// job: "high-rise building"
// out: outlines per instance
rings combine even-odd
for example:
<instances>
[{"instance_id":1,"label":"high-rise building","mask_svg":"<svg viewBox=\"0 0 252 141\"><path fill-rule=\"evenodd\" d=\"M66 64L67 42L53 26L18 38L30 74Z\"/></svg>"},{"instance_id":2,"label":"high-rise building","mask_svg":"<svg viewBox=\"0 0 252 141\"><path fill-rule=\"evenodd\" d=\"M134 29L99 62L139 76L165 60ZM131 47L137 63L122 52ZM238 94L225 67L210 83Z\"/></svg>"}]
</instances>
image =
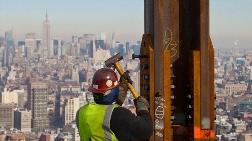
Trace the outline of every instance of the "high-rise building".
<instances>
[{"instance_id":1,"label":"high-rise building","mask_svg":"<svg viewBox=\"0 0 252 141\"><path fill-rule=\"evenodd\" d=\"M77 81L75 82L79 82L79 66L78 65L74 65L72 68L72 80Z\"/></svg>"},{"instance_id":2,"label":"high-rise building","mask_svg":"<svg viewBox=\"0 0 252 141\"><path fill-rule=\"evenodd\" d=\"M6 88L4 88L4 91L0 94L1 96L1 101L3 104L12 103L18 104L18 93L14 90L15 91L11 91Z\"/></svg>"},{"instance_id":3,"label":"high-rise building","mask_svg":"<svg viewBox=\"0 0 252 141\"><path fill-rule=\"evenodd\" d=\"M119 45L118 43L118 51L121 55L125 55L125 48L124 44L120 43Z\"/></svg>"},{"instance_id":4,"label":"high-rise building","mask_svg":"<svg viewBox=\"0 0 252 141\"><path fill-rule=\"evenodd\" d=\"M13 104L4 104L0 103L0 127L2 127L13 128L14 124L14 111L13 111L15 107L15 105Z\"/></svg>"},{"instance_id":5,"label":"high-rise building","mask_svg":"<svg viewBox=\"0 0 252 141\"><path fill-rule=\"evenodd\" d=\"M249 76L249 80L252 80L252 66L248 67L248 68L250 71Z\"/></svg>"},{"instance_id":6,"label":"high-rise building","mask_svg":"<svg viewBox=\"0 0 252 141\"><path fill-rule=\"evenodd\" d=\"M62 40L58 40L57 54L57 56L59 59L62 55L62 49L63 41Z\"/></svg>"},{"instance_id":7,"label":"high-rise building","mask_svg":"<svg viewBox=\"0 0 252 141\"><path fill-rule=\"evenodd\" d=\"M32 112L32 128L34 132L42 131L47 128L49 127L48 115L47 111L48 93L48 87L47 83L43 82L35 81L30 80L32 81L28 84L28 107Z\"/></svg>"},{"instance_id":8,"label":"high-rise building","mask_svg":"<svg viewBox=\"0 0 252 141\"><path fill-rule=\"evenodd\" d=\"M125 45L126 47L126 53L128 54L130 50L130 43L128 42L127 41Z\"/></svg>"},{"instance_id":9,"label":"high-rise building","mask_svg":"<svg viewBox=\"0 0 252 141\"><path fill-rule=\"evenodd\" d=\"M96 49L100 48L106 50L107 48L104 40L95 40L95 43Z\"/></svg>"},{"instance_id":10,"label":"high-rise building","mask_svg":"<svg viewBox=\"0 0 252 141\"><path fill-rule=\"evenodd\" d=\"M11 30L7 31L5 33L5 38L6 44L8 48L14 47L14 42L13 35L13 31Z\"/></svg>"},{"instance_id":11,"label":"high-rise building","mask_svg":"<svg viewBox=\"0 0 252 141\"><path fill-rule=\"evenodd\" d=\"M5 45L5 51L4 55L5 53L4 57L5 56L4 62L4 66L9 66L12 62L14 51L14 43L13 34L12 30L8 30L10 31L6 31L5 34L4 47Z\"/></svg>"},{"instance_id":12,"label":"high-rise building","mask_svg":"<svg viewBox=\"0 0 252 141\"><path fill-rule=\"evenodd\" d=\"M25 46L25 41L18 41L17 45L18 47Z\"/></svg>"},{"instance_id":13,"label":"high-rise building","mask_svg":"<svg viewBox=\"0 0 252 141\"><path fill-rule=\"evenodd\" d=\"M80 45L78 41L78 36L72 36L72 48L73 52L72 55L76 57L78 57L80 54Z\"/></svg>"},{"instance_id":14,"label":"high-rise building","mask_svg":"<svg viewBox=\"0 0 252 141\"><path fill-rule=\"evenodd\" d=\"M80 104L79 97L73 97L71 98L65 99L65 102L63 111L64 115L63 113L64 118L63 116L64 121L64 125L70 124L71 122L75 120L76 116L76 114L79 108L80 108Z\"/></svg>"},{"instance_id":15,"label":"high-rise building","mask_svg":"<svg viewBox=\"0 0 252 141\"><path fill-rule=\"evenodd\" d=\"M95 51L96 53L96 48L95 43L96 35L94 34L84 34L83 41L84 39L84 45L86 50L86 54L89 55L87 56L93 58L94 56Z\"/></svg>"},{"instance_id":16,"label":"high-rise building","mask_svg":"<svg viewBox=\"0 0 252 141\"><path fill-rule=\"evenodd\" d=\"M80 54L78 55L82 56L85 55L85 51L86 53L85 49L84 38L83 37L80 37L79 36L78 41L80 48L80 52L79 50Z\"/></svg>"},{"instance_id":17,"label":"high-rise building","mask_svg":"<svg viewBox=\"0 0 252 141\"><path fill-rule=\"evenodd\" d=\"M100 48L107 49L108 49L107 42L106 33L105 32L101 32L98 37L97 36L96 43L97 43L101 44ZM97 49L98 48L100 47L96 45Z\"/></svg>"},{"instance_id":18,"label":"high-rise building","mask_svg":"<svg viewBox=\"0 0 252 141\"><path fill-rule=\"evenodd\" d=\"M25 40L26 54L27 59L28 58L32 57L33 53L33 52L35 49L37 45L36 38L36 37L35 33L27 33L25 36Z\"/></svg>"},{"instance_id":19,"label":"high-rise building","mask_svg":"<svg viewBox=\"0 0 252 141\"><path fill-rule=\"evenodd\" d=\"M60 40L55 40L54 38L53 43L53 56L58 56L58 53L61 53L59 52L60 44Z\"/></svg>"},{"instance_id":20,"label":"high-rise building","mask_svg":"<svg viewBox=\"0 0 252 141\"><path fill-rule=\"evenodd\" d=\"M31 111L26 110L22 109L18 110L17 109L14 113L14 127L22 131L23 132L31 132Z\"/></svg>"},{"instance_id":21,"label":"high-rise building","mask_svg":"<svg viewBox=\"0 0 252 141\"><path fill-rule=\"evenodd\" d=\"M51 46L51 40L50 27L50 23L48 19L48 15L46 11L46 16L44 21L43 24L43 56L45 58L43 59L48 58L52 57L53 53L53 50Z\"/></svg>"},{"instance_id":22,"label":"high-rise building","mask_svg":"<svg viewBox=\"0 0 252 141\"><path fill-rule=\"evenodd\" d=\"M5 46L5 38L1 36L0 37L0 47L3 46Z\"/></svg>"},{"instance_id":23,"label":"high-rise building","mask_svg":"<svg viewBox=\"0 0 252 141\"><path fill-rule=\"evenodd\" d=\"M4 66L4 65L5 59L4 61L5 57L5 47L1 46L0 47L0 67Z\"/></svg>"},{"instance_id":24,"label":"high-rise building","mask_svg":"<svg viewBox=\"0 0 252 141\"><path fill-rule=\"evenodd\" d=\"M73 37L72 35L72 42L73 44L77 44L78 42L78 36L74 35Z\"/></svg>"},{"instance_id":25,"label":"high-rise building","mask_svg":"<svg viewBox=\"0 0 252 141\"><path fill-rule=\"evenodd\" d=\"M17 48L15 48L19 51L17 52L15 52L15 57L21 57L25 56L25 48L26 50L25 45L25 41L18 41L17 46Z\"/></svg>"},{"instance_id":26,"label":"high-rise building","mask_svg":"<svg viewBox=\"0 0 252 141\"><path fill-rule=\"evenodd\" d=\"M74 132L73 130L74 141L80 141L80 137L79 132L77 126L78 125L73 124L73 126L72 124L73 128Z\"/></svg>"},{"instance_id":27,"label":"high-rise building","mask_svg":"<svg viewBox=\"0 0 252 141\"><path fill-rule=\"evenodd\" d=\"M117 47L116 46L115 33L114 34L113 32L112 36L111 47L113 48Z\"/></svg>"},{"instance_id":28,"label":"high-rise building","mask_svg":"<svg viewBox=\"0 0 252 141\"><path fill-rule=\"evenodd\" d=\"M105 32L101 32L99 37L98 40L104 40L102 41L106 42L106 33Z\"/></svg>"}]
</instances>

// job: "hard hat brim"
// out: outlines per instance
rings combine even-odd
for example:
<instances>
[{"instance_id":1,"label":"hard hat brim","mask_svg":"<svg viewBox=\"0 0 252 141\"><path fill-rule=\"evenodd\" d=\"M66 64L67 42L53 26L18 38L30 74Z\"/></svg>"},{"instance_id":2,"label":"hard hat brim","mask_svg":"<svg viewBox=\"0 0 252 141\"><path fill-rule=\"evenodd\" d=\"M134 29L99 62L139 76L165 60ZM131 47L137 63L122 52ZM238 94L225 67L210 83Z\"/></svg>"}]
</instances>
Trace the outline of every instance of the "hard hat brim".
<instances>
[{"instance_id":1,"label":"hard hat brim","mask_svg":"<svg viewBox=\"0 0 252 141\"><path fill-rule=\"evenodd\" d=\"M117 85L115 86L114 86L108 89L101 90L94 88L91 86L89 86L88 91L94 93L104 93L109 90L113 89L114 88L119 86Z\"/></svg>"}]
</instances>

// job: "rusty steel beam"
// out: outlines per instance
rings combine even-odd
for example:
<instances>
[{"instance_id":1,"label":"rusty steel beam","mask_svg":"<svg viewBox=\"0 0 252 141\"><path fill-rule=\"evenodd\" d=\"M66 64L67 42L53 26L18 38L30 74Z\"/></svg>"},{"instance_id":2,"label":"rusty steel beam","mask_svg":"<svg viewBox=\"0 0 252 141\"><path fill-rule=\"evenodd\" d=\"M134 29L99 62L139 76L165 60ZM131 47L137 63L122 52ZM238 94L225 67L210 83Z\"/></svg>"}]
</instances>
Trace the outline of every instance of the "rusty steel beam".
<instances>
[{"instance_id":1,"label":"rusty steel beam","mask_svg":"<svg viewBox=\"0 0 252 141\"><path fill-rule=\"evenodd\" d=\"M163 69L164 73L163 80L164 84L163 82L164 104L164 123L164 138L162 138L166 141L172 141L173 139L173 131L171 125L171 78L171 71L170 67L171 61L170 51L166 49L165 51L164 49L164 58L163 58L165 63L163 65Z\"/></svg>"},{"instance_id":2,"label":"rusty steel beam","mask_svg":"<svg viewBox=\"0 0 252 141\"><path fill-rule=\"evenodd\" d=\"M154 54L155 68L154 72L155 78L155 85L154 83L155 91L154 89L155 97L155 131L154 135L155 141L163 141L164 134L164 130L163 119L158 115L160 114L162 115L163 110L164 110L162 106L163 106L163 52L163 36L164 30L163 32L164 14L164 1L166 0L157 0L159 1L154 0L153 2L154 8L154 15L153 28L152 26L154 33L153 39L154 41Z\"/></svg>"},{"instance_id":3,"label":"rusty steel beam","mask_svg":"<svg viewBox=\"0 0 252 141\"><path fill-rule=\"evenodd\" d=\"M140 59L140 92L141 96L143 96L149 101L150 105L150 113L154 124L154 113L155 103L154 98L155 100L154 87L154 83L151 82L154 82L154 54L152 41L151 36L150 34L144 34L142 38L142 41L140 51L140 56L146 56L141 58ZM153 134L150 140L150 141L154 141L154 136ZM154 125L153 123L153 127L155 127Z\"/></svg>"},{"instance_id":4,"label":"rusty steel beam","mask_svg":"<svg viewBox=\"0 0 252 141\"><path fill-rule=\"evenodd\" d=\"M209 53L210 65L209 64L210 68L209 73L210 83L209 81L210 85L210 106L211 104L210 109L210 132L211 130L210 135L210 141L215 141L215 133L214 129L215 129L214 125L215 115L215 96L214 79L214 50L212 42L210 36L209 39L208 45L209 49Z\"/></svg>"},{"instance_id":5,"label":"rusty steel beam","mask_svg":"<svg viewBox=\"0 0 252 141\"><path fill-rule=\"evenodd\" d=\"M194 141L200 141L201 124L200 119L200 87L200 52L198 51L193 51L193 59L194 79L194 85L193 89L194 93L194 117L194 127L193 131L194 135L193 134Z\"/></svg>"},{"instance_id":6,"label":"rusty steel beam","mask_svg":"<svg viewBox=\"0 0 252 141\"><path fill-rule=\"evenodd\" d=\"M172 79L170 83L175 85L175 88L169 93L175 95L174 106L175 104L175 119L172 124L166 121L160 120L159 124L166 124L162 126L158 125L159 129L155 131L155 141L164 140L164 137L169 137L169 133L163 130L164 127L172 127L172 139L177 141L195 138L195 124L200 131L200 137L202 133L207 133L212 129L213 131L213 116L214 118L213 109L213 101L212 96L214 91L211 85L213 81L211 57L211 50L208 49L209 27L209 0L196 0L192 1L186 0L145 0L145 34L151 34L153 43L155 67L154 72L155 79L154 77L155 109L164 103L168 104L162 100L166 98L166 91L163 86L167 79ZM188 119L187 110L187 104L181 104L181 101L187 101L188 90L195 90L195 78L199 81L197 84L197 103L194 108L194 117L197 110L196 119ZM163 53L166 49L170 51L170 61L173 67L170 73L174 74L175 78L167 78L163 79L166 73L164 69L168 62L164 59ZM197 71L199 71L195 77L195 64L199 67ZM195 62L195 55L194 51L197 51L198 60ZM157 117L156 115L154 120L156 121ZM163 116L171 116L166 114Z\"/></svg>"},{"instance_id":7,"label":"rusty steel beam","mask_svg":"<svg viewBox=\"0 0 252 141\"><path fill-rule=\"evenodd\" d=\"M209 1L207 0L200 0L200 12L198 13L200 17L200 39L200 46L201 58L200 56L201 62L201 128L204 129L210 129L210 92L209 88L210 84L209 71L210 67L209 52L208 48L209 34Z\"/></svg>"},{"instance_id":8,"label":"rusty steel beam","mask_svg":"<svg viewBox=\"0 0 252 141\"><path fill-rule=\"evenodd\" d=\"M144 17L144 33L147 34L151 34L152 36L152 40L153 42L154 32L154 21L153 23L154 19L154 0L144 0L144 14L145 12Z\"/></svg>"}]
</instances>

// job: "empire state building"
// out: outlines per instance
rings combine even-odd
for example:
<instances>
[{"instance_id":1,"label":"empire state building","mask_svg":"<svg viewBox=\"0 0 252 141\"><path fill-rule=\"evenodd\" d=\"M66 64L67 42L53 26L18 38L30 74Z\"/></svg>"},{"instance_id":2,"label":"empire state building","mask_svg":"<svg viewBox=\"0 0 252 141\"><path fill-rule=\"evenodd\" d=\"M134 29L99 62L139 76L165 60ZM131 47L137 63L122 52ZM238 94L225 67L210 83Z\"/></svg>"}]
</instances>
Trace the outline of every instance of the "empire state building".
<instances>
[{"instance_id":1,"label":"empire state building","mask_svg":"<svg viewBox=\"0 0 252 141\"><path fill-rule=\"evenodd\" d=\"M43 23L43 57L44 59L49 58L52 56L52 51L51 42L50 27L50 22L49 22L47 13L46 11L46 15L45 19L46 18Z\"/></svg>"}]
</instances>

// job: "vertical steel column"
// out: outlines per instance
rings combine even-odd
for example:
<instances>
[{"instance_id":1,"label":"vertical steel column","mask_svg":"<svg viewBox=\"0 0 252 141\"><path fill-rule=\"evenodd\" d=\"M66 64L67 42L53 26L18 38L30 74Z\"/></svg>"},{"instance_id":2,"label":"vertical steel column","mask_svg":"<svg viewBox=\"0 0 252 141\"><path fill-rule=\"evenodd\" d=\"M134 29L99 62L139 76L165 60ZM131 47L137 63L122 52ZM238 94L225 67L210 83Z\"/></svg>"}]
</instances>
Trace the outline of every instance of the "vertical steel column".
<instances>
[{"instance_id":1,"label":"vertical steel column","mask_svg":"<svg viewBox=\"0 0 252 141\"><path fill-rule=\"evenodd\" d=\"M167 97L165 87L163 87L167 81L169 78L161 79L165 77L166 69L164 68L168 62L164 58L163 53L165 49L170 50L170 60L173 66L172 70L175 76L173 81L169 82L175 84L175 89L171 90L169 94L174 94L176 98L174 99L175 109L175 120L172 125L167 120L169 115L164 115L165 117L164 126L157 126L161 129L164 127L173 127L173 140L177 140L176 141L195 138L205 140L204 134L202 139L202 133L208 133L209 130L213 131L213 124L214 114L213 105L214 101L213 97L214 93L213 82L213 49L209 47L209 0L145 0L145 33L151 34L154 47L154 55L155 67L154 71L155 79L154 84L155 90L155 108ZM182 101L187 101L188 92L190 96L190 89L194 90L194 95L196 92L194 103L193 119L188 118L187 111L188 113L188 108L186 104L181 104ZM155 133L155 141L163 140L162 135L167 139L171 139L166 135L166 131L161 130ZM167 100L163 102L167 105ZM197 87L195 79L197 79ZM195 59L195 53L197 57Z\"/></svg>"},{"instance_id":2,"label":"vertical steel column","mask_svg":"<svg viewBox=\"0 0 252 141\"><path fill-rule=\"evenodd\" d=\"M163 117L158 115L160 114L161 116L163 111L164 113L163 100L163 74L163 50L164 52L163 45L163 37L164 33L163 29L164 17L164 1L166 0L154 0L154 48L154 55L155 67L154 71L155 79L154 83L155 82L154 86L155 90L154 89L155 97L155 141L163 141L164 133L164 124ZM162 115L165 116L167 115Z\"/></svg>"},{"instance_id":3,"label":"vertical steel column","mask_svg":"<svg viewBox=\"0 0 252 141\"><path fill-rule=\"evenodd\" d=\"M194 84L193 88L194 92L194 114L194 123L193 130L194 136L193 134L194 141L200 141L201 137L201 122L200 117L201 113L200 108L200 75L200 51L193 51L193 65L194 75L193 73L194 79Z\"/></svg>"},{"instance_id":4,"label":"vertical steel column","mask_svg":"<svg viewBox=\"0 0 252 141\"><path fill-rule=\"evenodd\" d=\"M141 57L140 58L140 92L141 96L143 96L149 101L150 105L150 113L153 120L154 122L154 111L155 105L154 82L154 54L152 40L150 34L144 34L142 38L142 41L140 51L140 56L143 56ZM153 141L154 141L154 135L153 135L150 140ZM154 127L154 124L153 125Z\"/></svg>"},{"instance_id":5,"label":"vertical steel column","mask_svg":"<svg viewBox=\"0 0 252 141\"><path fill-rule=\"evenodd\" d=\"M214 129L215 129L214 125L215 115L215 96L214 79L214 50L211 39L209 36L208 46L209 48L209 52L210 66L209 64L210 68L209 72L210 82L210 88L209 86L210 90L210 141L214 141L215 139L215 133Z\"/></svg>"},{"instance_id":6,"label":"vertical steel column","mask_svg":"<svg viewBox=\"0 0 252 141\"><path fill-rule=\"evenodd\" d=\"M171 60L170 51L168 50L164 50L164 60L163 69L164 73L163 80L164 84L163 82L164 103L163 108L164 106L164 115L165 115L163 119L164 119L164 136L163 140L166 141L172 141L173 139L173 131L171 125L171 91L171 70L170 68L171 64Z\"/></svg>"},{"instance_id":7,"label":"vertical steel column","mask_svg":"<svg viewBox=\"0 0 252 141\"><path fill-rule=\"evenodd\" d=\"M154 0L144 0L144 33L147 34L151 34L152 36L152 42L153 44L154 30Z\"/></svg>"},{"instance_id":8,"label":"vertical steel column","mask_svg":"<svg viewBox=\"0 0 252 141\"><path fill-rule=\"evenodd\" d=\"M207 0L200 0L200 13L198 13L200 17L200 48L201 56L200 54L201 64L201 128L204 129L210 129L210 92L209 88L210 84L209 71L210 67L209 52L208 48L209 34L209 1Z\"/></svg>"}]
</instances>

